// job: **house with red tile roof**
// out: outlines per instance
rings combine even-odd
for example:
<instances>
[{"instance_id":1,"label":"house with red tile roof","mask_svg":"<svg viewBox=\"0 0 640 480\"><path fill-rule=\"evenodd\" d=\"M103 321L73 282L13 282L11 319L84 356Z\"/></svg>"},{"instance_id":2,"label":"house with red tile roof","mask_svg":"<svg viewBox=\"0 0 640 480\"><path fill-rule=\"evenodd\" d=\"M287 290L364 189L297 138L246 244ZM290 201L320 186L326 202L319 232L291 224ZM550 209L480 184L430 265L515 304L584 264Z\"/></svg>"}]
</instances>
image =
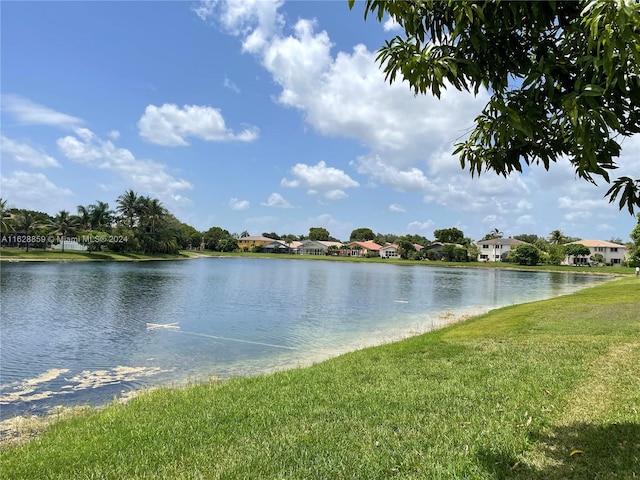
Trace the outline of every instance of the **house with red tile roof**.
<instances>
[{"instance_id":1,"label":"house with red tile roof","mask_svg":"<svg viewBox=\"0 0 640 480\"><path fill-rule=\"evenodd\" d=\"M347 244L347 251L349 256L367 257L378 257L380 254L380 250L382 246L372 241L360 241L362 242L355 241Z\"/></svg>"}]
</instances>

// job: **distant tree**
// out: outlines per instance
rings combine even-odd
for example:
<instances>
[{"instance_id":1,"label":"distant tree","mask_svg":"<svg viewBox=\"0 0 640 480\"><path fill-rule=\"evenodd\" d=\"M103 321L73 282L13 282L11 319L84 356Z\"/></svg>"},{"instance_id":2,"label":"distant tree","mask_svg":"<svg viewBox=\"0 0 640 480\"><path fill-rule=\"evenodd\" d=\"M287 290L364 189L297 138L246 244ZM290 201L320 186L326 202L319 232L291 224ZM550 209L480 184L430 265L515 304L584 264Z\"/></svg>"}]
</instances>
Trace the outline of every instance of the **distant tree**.
<instances>
[{"instance_id":1,"label":"distant tree","mask_svg":"<svg viewBox=\"0 0 640 480\"><path fill-rule=\"evenodd\" d=\"M137 193L130 189L118 197L116 211L122 215L126 221L127 226L134 227L136 219L140 210L141 202L140 198Z\"/></svg>"},{"instance_id":2,"label":"distant tree","mask_svg":"<svg viewBox=\"0 0 640 480\"><path fill-rule=\"evenodd\" d=\"M415 234L409 234L404 237L410 239L413 244L421 245L422 246L426 246L430 244L432 242L425 237L421 235Z\"/></svg>"},{"instance_id":3,"label":"distant tree","mask_svg":"<svg viewBox=\"0 0 640 480\"><path fill-rule=\"evenodd\" d=\"M532 234L519 234L521 235L517 235L513 236L513 238L527 243L534 244L539 239L538 235Z\"/></svg>"},{"instance_id":4,"label":"distant tree","mask_svg":"<svg viewBox=\"0 0 640 480\"><path fill-rule=\"evenodd\" d=\"M240 238L242 238L250 236L249 232L246 230L245 230L240 233Z\"/></svg>"},{"instance_id":5,"label":"distant tree","mask_svg":"<svg viewBox=\"0 0 640 480\"><path fill-rule=\"evenodd\" d=\"M589 248L581 244L572 243L570 244L566 244L563 246L565 255L570 256L577 257L588 256L592 253Z\"/></svg>"},{"instance_id":6,"label":"distant tree","mask_svg":"<svg viewBox=\"0 0 640 480\"><path fill-rule=\"evenodd\" d=\"M434 230L434 236L437 241L443 243L456 243L458 244L464 242L464 233L460 230L454 227L450 228Z\"/></svg>"},{"instance_id":7,"label":"distant tree","mask_svg":"<svg viewBox=\"0 0 640 480\"><path fill-rule=\"evenodd\" d=\"M77 207L78 216L81 224L81 228L85 230L90 230L92 227L90 207L84 206L79 204Z\"/></svg>"},{"instance_id":8,"label":"distant tree","mask_svg":"<svg viewBox=\"0 0 640 480\"><path fill-rule=\"evenodd\" d=\"M501 238L503 238L504 234L504 233L497 228L494 228L494 229L485 235L480 241L496 239Z\"/></svg>"},{"instance_id":9,"label":"distant tree","mask_svg":"<svg viewBox=\"0 0 640 480\"><path fill-rule=\"evenodd\" d=\"M591 261L597 264L601 264L605 263L605 258L601 253L597 253L593 255L590 258Z\"/></svg>"},{"instance_id":10,"label":"distant tree","mask_svg":"<svg viewBox=\"0 0 640 480\"><path fill-rule=\"evenodd\" d=\"M17 216L17 222L16 226L19 232L24 234L27 238L31 236L33 232L31 231L35 228L39 226L35 215L30 211L25 211ZM28 240L25 242L26 246L26 252L29 252L30 243Z\"/></svg>"},{"instance_id":11,"label":"distant tree","mask_svg":"<svg viewBox=\"0 0 640 480\"><path fill-rule=\"evenodd\" d=\"M227 236L222 237L218 243L218 250L222 252L230 252L234 251L238 249L238 244L237 239L230 235L225 235Z\"/></svg>"},{"instance_id":12,"label":"distant tree","mask_svg":"<svg viewBox=\"0 0 640 480\"><path fill-rule=\"evenodd\" d=\"M369 228L357 228L351 232L350 241L370 241L377 237L376 236L373 231Z\"/></svg>"},{"instance_id":13,"label":"distant tree","mask_svg":"<svg viewBox=\"0 0 640 480\"><path fill-rule=\"evenodd\" d=\"M478 257L480 253L480 249L477 245L473 243L469 243L467 247L468 259L471 261L477 261Z\"/></svg>"},{"instance_id":14,"label":"distant tree","mask_svg":"<svg viewBox=\"0 0 640 480\"><path fill-rule=\"evenodd\" d=\"M281 237L275 232L273 232L269 233L265 232L261 234L263 237L270 238L276 240L281 240Z\"/></svg>"},{"instance_id":15,"label":"distant tree","mask_svg":"<svg viewBox=\"0 0 640 480\"><path fill-rule=\"evenodd\" d=\"M389 82L405 82L415 94L430 93L439 98L443 90L450 87L478 94L481 89L489 91L490 99L476 120L473 130L462 138L453 154L458 155L463 168L468 167L473 176L489 170L506 177L514 171L521 172L529 165L540 164L546 169L561 158L568 158L578 177L594 184L600 178L608 183L625 138L640 133L640 2L633 0L534 1L389 1L367 0L357 4L364 5L365 20L369 13L380 21L392 20L403 30L380 49L377 58ZM612 203L619 196L619 209L626 207L632 215L640 205L640 178L623 177L614 180L607 194ZM356 0L347 0L352 9Z\"/></svg>"},{"instance_id":16,"label":"distant tree","mask_svg":"<svg viewBox=\"0 0 640 480\"><path fill-rule=\"evenodd\" d=\"M13 228L12 222L10 220L11 216L8 211L7 204L7 200L0 198L0 232L6 233Z\"/></svg>"},{"instance_id":17,"label":"distant tree","mask_svg":"<svg viewBox=\"0 0 640 480\"><path fill-rule=\"evenodd\" d=\"M621 238L617 237L613 237L609 239L609 242L619 244L621 245L624 244L623 240Z\"/></svg>"},{"instance_id":18,"label":"distant tree","mask_svg":"<svg viewBox=\"0 0 640 480\"><path fill-rule=\"evenodd\" d=\"M629 250L629 254L630 266L640 266L640 214L637 215L638 223L632 231L630 235L632 242L633 242L631 247Z\"/></svg>"},{"instance_id":19,"label":"distant tree","mask_svg":"<svg viewBox=\"0 0 640 480\"><path fill-rule=\"evenodd\" d=\"M559 245L565 243L567 240L567 238L561 230L554 230L549 234L548 238L549 242L553 245Z\"/></svg>"},{"instance_id":20,"label":"distant tree","mask_svg":"<svg viewBox=\"0 0 640 480\"><path fill-rule=\"evenodd\" d=\"M407 259L412 254L416 251L413 240L407 236L397 238L398 250L399 255L403 259Z\"/></svg>"},{"instance_id":21,"label":"distant tree","mask_svg":"<svg viewBox=\"0 0 640 480\"><path fill-rule=\"evenodd\" d=\"M62 237L62 252L64 252L65 242L67 234L74 231L81 223L79 217L73 216L66 210L61 210L54 218L52 222L47 225L47 227L51 228L51 233L57 234Z\"/></svg>"},{"instance_id":22,"label":"distant tree","mask_svg":"<svg viewBox=\"0 0 640 480\"><path fill-rule=\"evenodd\" d=\"M219 227L215 226L212 227L203 234L203 239L205 243L205 248L208 250L217 251L221 251L219 243L222 240L227 237L231 237L230 233L226 230Z\"/></svg>"},{"instance_id":23,"label":"distant tree","mask_svg":"<svg viewBox=\"0 0 640 480\"><path fill-rule=\"evenodd\" d=\"M565 258L565 251L562 245L548 245L547 256L547 260L549 264L554 265L560 265Z\"/></svg>"},{"instance_id":24,"label":"distant tree","mask_svg":"<svg viewBox=\"0 0 640 480\"><path fill-rule=\"evenodd\" d=\"M329 241L330 235L329 231L325 228L321 227L311 227L309 233L309 239L316 241Z\"/></svg>"},{"instance_id":25,"label":"distant tree","mask_svg":"<svg viewBox=\"0 0 640 480\"><path fill-rule=\"evenodd\" d=\"M192 226L185 223L181 223L182 230L182 234L180 237L179 244L180 248L185 249L190 248L199 249L201 245L203 237L201 233L196 229Z\"/></svg>"},{"instance_id":26,"label":"distant tree","mask_svg":"<svg viewBox=\"0 0 640 480\"><path fill-rule=\"evenodd\" d=\"M541 257L541 253L535 246L531 244L525 243L516 246L510 253L509 260L514 263L521 265L527 265L531 266L536 265L540 262Z\"/></svg>"},{"instance_id":27,"label":"distant tree","mask_svg":"<svg viewBox=\"0 0 640 480\"><path fill-rule=\"evenodd\" d=\"M114 217L114 212L109 207L108 203L100 201L97 201L93 204L89 205L90 227L100 231L110 231L112 222ZM79 212L82 218L83 212Z\"/></svg>"}]
</instances>

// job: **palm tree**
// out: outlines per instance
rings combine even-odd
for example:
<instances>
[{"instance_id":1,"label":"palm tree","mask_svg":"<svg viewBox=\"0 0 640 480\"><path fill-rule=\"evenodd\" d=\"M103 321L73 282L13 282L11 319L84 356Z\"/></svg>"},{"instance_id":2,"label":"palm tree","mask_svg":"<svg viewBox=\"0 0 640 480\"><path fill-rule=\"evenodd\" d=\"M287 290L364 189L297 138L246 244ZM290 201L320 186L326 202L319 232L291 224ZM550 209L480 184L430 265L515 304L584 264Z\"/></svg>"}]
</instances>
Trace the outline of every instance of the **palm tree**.
<instances>
[{"instance_id":1,"label":"palm tree","mask_svg":"<svg viewBox=\"0 0 640 480\"><path fill-rule=\"evenodd\" d=\"M3 233L8 233L9 228L13 228L9 223L4 220L11 218L7 208L7 200L0 199L0 233L5 232Z\"/></svg>"},{"instance_id":2,"label":"palm tree","mask_svg":"<svg viewBox=\"0 0 640 480\"><path fill-rule=\"evenodd\" d=\"M78 226L80 222L79 217L71 216L69 212L65 210L60 210L56 216L49 226L53 228L53 233L61 234L62 238L62 252L64 252L65 239L66 233Z\"/></svg>"},{"instance_id":3,"label":"palm tree","mask_svg":"<svg viewBox=\"0 0 640 480\"><path fill-rule=\"evenodd\" d=\"M129 227L133 228L140 206L140 198L137 193L130 189L118 197L117 202L118 205L116 211L122 215L126 220Z\"/></svg>"},{"instance_id":4,"label":"palm tree","mask_svg":"<svg viewBox=\"0 0 640 480\"><path fill-rule=\"evenodd\" d=\"M566 237L561 230L555 230L550 233L548 238L550 243L553 245L559 245L565 242L566 241Z\"/></svg>"},{"instance_id":5,"label":"palm tree","mask_svg":"<svg viewBox=\"0 0 640 480\"><path fill-rule=\"evenodd\" d=\"M146 210L146 215L151 227L150 233L155 233L155 226L163 219L167 212L167 211L162 204L158 199L152 199L147 203Z\"/></svg>"},{"instance_id":6,"label":"palm tree","mask_svg":"<svg viewBox=\"0 0 640 480\"><path fill-rule=\"evenodd\" d=\"M87 207L78 204L77 209L78 215L83 229L88 230L92 229L91 216L91 206Z\"/></svg>"},{"instance_id":7,"label":"palm tree","mask_svg":"<svg viewBox=\"0 0 640 480\"><path fill-rule=\"evenodd\" d=\"M96 201L96 203L89 206L91 217L91 225L93 229L100 230L110 225L113 217L113 212L109 208L108 203L100 201Z\"/></svg>"},{"instance_id":8,"label":"palm tree","mask_svg":"<svg viewBox=\"0 0 640 480\"><path fill-rule=\"evenodd\" d=\"M26 238L30 236L31 229L36 228L38 224L34 215L31 212L27 211L17 216L17 226L18 230L22 233L23 231ZM29 248L29 241L26 241L26 251L28 254Z\"/></svg>"}]
</instances>

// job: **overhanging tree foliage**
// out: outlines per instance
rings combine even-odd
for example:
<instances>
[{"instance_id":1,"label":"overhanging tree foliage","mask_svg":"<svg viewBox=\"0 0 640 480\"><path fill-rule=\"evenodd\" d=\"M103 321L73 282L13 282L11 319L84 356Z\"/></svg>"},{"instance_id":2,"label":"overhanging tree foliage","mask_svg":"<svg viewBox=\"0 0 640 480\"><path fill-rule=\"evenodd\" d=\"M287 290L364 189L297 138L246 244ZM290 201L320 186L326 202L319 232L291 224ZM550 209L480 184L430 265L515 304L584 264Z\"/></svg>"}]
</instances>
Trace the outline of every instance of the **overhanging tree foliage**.
<instances>
[{"instance_id":1,"label":"overhanging tree foliage","mask_svg":"<svg viewBox=\"0 0 640 480\"><path fill-rule=\"evenodd\" d=\"M372 13L381 22L387 14L398 23L405 33L385 42L377 57L389 81L406 80L417 95L430 92L437 97L449 86L476 94L483 88L490 92L491 98L480 115L475 119L475 126L467 138L456 145L454 154L458 154L463 168L468 168L473 176L489 170L505 176L514 171L522 172L524 165L541 164L547 169L562 156L568 157L579 177L594 184L599 177L610 183L609 172L617 168L614 159L619 156L623 138L640 132L640 3L630 0L538 1L534 2L435 0L365 0L365 19ZM619 198L619 207L628 209L631 214L640 206L640 179L623 176L614 180L607 194L611 203ZM352 9L356 0L348 0Z\"/></svg>"}]
</instances>

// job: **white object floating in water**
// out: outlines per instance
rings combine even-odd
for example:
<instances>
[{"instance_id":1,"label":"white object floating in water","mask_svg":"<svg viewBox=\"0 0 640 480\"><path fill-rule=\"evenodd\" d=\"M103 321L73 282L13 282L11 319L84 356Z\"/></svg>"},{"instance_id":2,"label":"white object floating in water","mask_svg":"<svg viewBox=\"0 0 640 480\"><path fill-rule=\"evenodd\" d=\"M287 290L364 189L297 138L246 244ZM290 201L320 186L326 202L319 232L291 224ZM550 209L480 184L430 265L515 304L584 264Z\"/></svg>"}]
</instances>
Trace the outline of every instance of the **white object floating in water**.
<instances>
[{"instance_id":1,"label":"white object floating in water","mask_svg":"<svg viewBox=\"0 0 640 480\"><path fill-rule=\"evenodd\" d=\"M147 330L163 329L167 329L178 330L180 329L178 321L174 323L165 324L147 323L146 324Z\"/></svg>"},{"instance_id":2,"label":"white object floating in water","mask_svg":"<svg viewBox=\"0 0 640 480\"><path fill-rule=\"evenodd\" d=\"M405 304L410 303L406 300L395 300L394 303L400 303Z\"/></svg>"}]
</instances>

